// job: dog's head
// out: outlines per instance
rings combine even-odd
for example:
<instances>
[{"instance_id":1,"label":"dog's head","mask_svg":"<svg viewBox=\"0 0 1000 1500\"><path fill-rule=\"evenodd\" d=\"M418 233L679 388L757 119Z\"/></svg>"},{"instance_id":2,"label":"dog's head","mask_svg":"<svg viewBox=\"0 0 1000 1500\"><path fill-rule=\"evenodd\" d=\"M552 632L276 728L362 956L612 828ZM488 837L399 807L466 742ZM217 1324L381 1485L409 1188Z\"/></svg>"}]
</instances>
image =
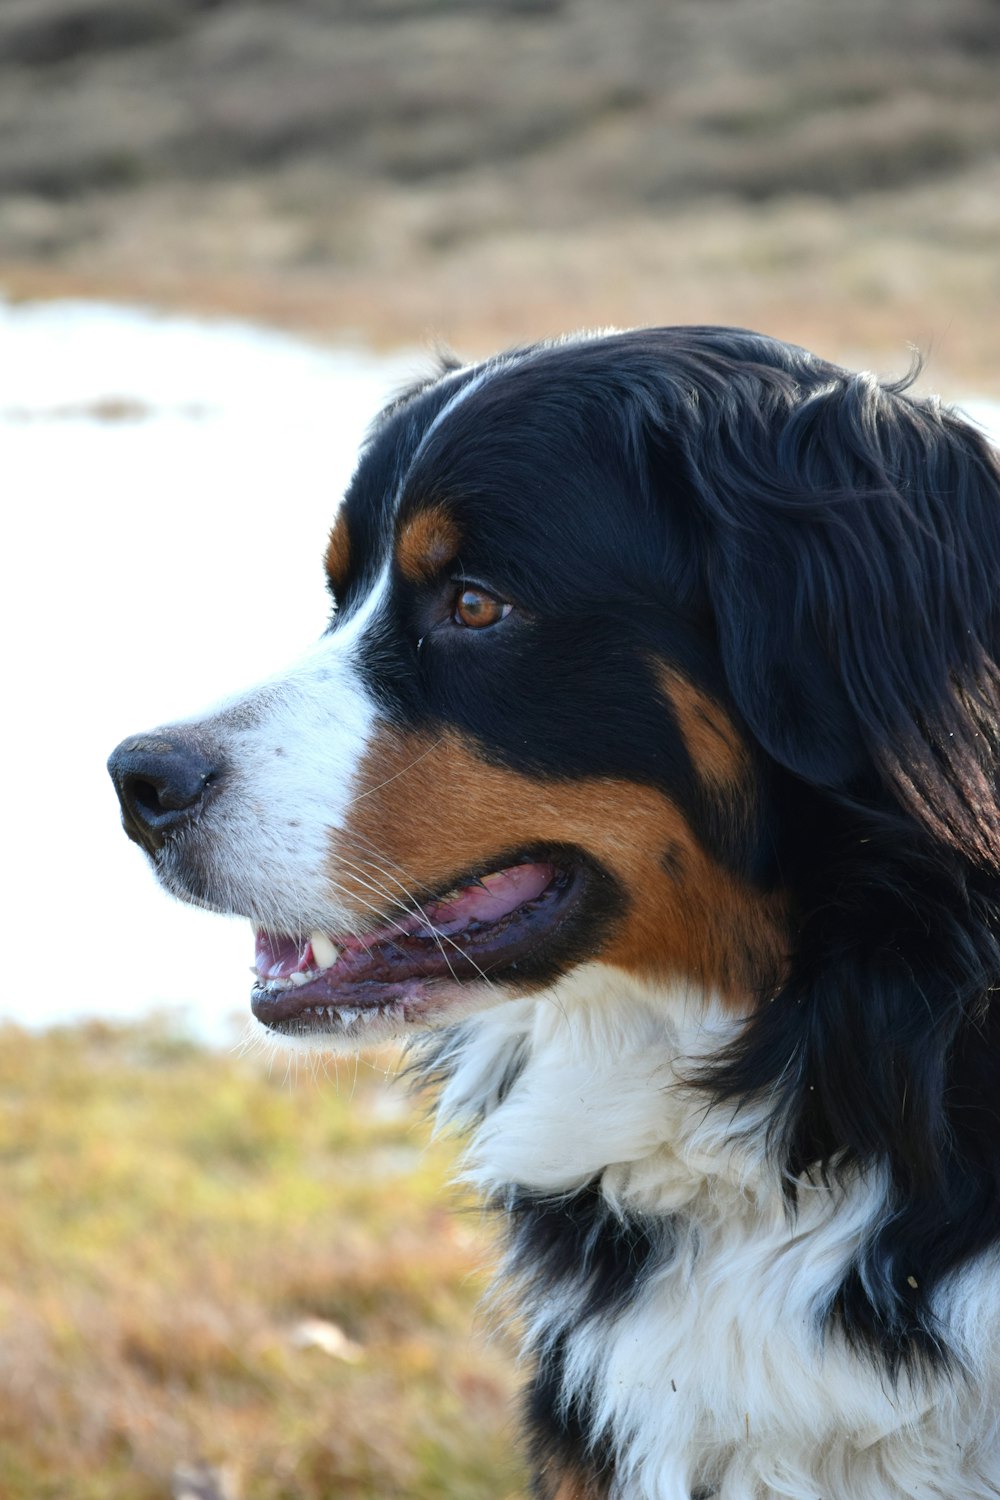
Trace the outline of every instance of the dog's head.
<instances>
[{"instance_id":1,"label":"dog's head","mask_svg":"<svg viewBox=\"0 0 1000 1500\"><path fill-rule=\"evenodd\" d=\"M420 1025L440 1026L511 997L551 990L584 964L601 963L647 983L716 994L741 1012L761 1014L840 946L904 952L914 905L900 899L894 931L883 930L886 869L906 857L940 869L993 870L1000 846L995 790L997 597L1000 556L996 457L974 429L946 412L761 335L696 327L595 336L525 349L475 367L447 368L378 417L330 537L326 567L335 604L329 631L291 670L200 717L125 741L110 761L129 834L144 847L168 891L204 907L247 916L258 933L254 1013L272 1031L321 1044L366 1044Z\"/></svg>"}]
</instances>

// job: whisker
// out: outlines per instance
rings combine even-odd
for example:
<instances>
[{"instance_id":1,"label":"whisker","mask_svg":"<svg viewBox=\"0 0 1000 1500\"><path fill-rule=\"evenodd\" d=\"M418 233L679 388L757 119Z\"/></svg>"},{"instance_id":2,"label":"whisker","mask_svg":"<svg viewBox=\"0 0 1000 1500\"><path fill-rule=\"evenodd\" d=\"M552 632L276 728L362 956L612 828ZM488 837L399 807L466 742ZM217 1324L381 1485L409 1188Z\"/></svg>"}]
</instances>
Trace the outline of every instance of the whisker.
<instances>
[{"instance_id":1,"label":"whisker","mask_svg":"<svg viewBox=\"0 0 1000 1500\"><path fill-rule=\"evenodd\" d=\"M355 795L353 800L356 801L373 794L382 789L393 781L406 774L416 765L438 748L446 740L443 734L437 741L419 754L407 765L401 769L377 784Z\"/></svg>"},{"instance_id":2,"label":"whisker","mask_svg":"<svg viewBox=\"0 0 1000 1500\"><path fill-rule=\"evenodd\" d=\"M381 908L366 900L334 877L328 876L328 880L336 892L348 901L352 900L364 906L379 919L379 925L383 927L388 926L405 935L405 930L401 922L386 918ZM372 952L370 944L364 940L372 935L359 930L351 933L368 953ZM368 883L368 888L376 894L389 896L388 892Z\"/></svg>"},{"instance_id":3,"label":"whisker","mask_svg":"<svg viewBox=\"0 0 1000 1500\"><path fill-rule=\"evenodd\" d=\"M374 869L387 880L391 880L402 892L405 899L412 904L416 911L427 924L439 947L451 974L457 983L463 983L454 972L443 945L446 942L474 968L477 974L491 989L496 990L497 986L467 952L447 934L442 933L434 927L422 905L405 885L389 872L373 861L362 859L362 865ZM373 883L361 873L361 867L341 854L342 862L356 870L356 878L365 882L369 889L378 891L380 882ZM381 893L392 899L396 899L385 886L381 886Z\"/></svg>"},{"instance_id":4,"label":"whisker","mask_svg":"<svg viewBox=\"0 0 1000 1500\"><path fill-rule=\"evenodd\" d=\"M394 868L408 884L409 889L421 889L429 894L433 894L433 887L426 881L415 875L396 860L387 855L373 839L357 830L351 829L345 833L355 846L354 852L360 854L360 845L366 846L369 853L375 856L372 862L388 876L389 872L387 866Z\"/></svg>"},{"instance_id":5,"label":"whisker","mask_svg":"<svg viewBox=\"0 0 1000 1500\"><path fill-rule=\"evenodd\" d=\"M462 980L455 973L449 958L444 949L441 939L443 935L438 933L429 919L424 909L401 882L395 881L402 891L406 900L412 903L416 913L424 920L435 939L451 975L457 984L461 984ZM394 901L398 900L389 889L378 882L374 883L361 872L361 868L341 853L341 862L353 869L355 873L354 878L364 884L372 891ZM378 871L389 879L396 879L384 871ZM457 951L462 952L454 942L453 945ZM365 860L366 865L372 863Z\"/></svg>"}]
</instances>

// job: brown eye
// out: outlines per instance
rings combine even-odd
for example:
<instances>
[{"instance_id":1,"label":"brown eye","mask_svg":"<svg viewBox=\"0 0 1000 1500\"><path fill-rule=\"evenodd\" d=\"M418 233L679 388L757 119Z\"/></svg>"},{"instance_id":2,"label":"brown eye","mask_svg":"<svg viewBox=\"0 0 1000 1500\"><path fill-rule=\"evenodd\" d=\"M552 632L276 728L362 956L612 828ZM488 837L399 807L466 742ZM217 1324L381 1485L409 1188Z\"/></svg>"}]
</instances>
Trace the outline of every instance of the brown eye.
<instances>
[{"instance_id":1,"label":"brown eye","mask_svg":"<svg viewBox=\"0 0 1000 1500\"><path fill-rule=\"evenodd\" d=\"M507 616L511 610L511 606L481 589L473 587L463 587L456 593L452 617L454 623L473 629L485 628L496 624Z\"/></svg>"}]
</instances>

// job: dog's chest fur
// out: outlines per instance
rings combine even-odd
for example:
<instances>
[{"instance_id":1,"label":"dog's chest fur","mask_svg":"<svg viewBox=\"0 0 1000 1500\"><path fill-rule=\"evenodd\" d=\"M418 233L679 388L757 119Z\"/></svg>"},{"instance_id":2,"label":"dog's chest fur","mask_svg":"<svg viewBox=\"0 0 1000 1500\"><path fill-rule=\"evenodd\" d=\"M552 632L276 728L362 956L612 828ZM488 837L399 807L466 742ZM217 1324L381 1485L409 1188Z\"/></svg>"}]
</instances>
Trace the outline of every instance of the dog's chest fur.
<instances>
[{"instance_id":1,"label":"dog's chest fur","mask_svg":"<svg viewBox=\"0 0 1000 1500\"><path fill-rule=\"evenodd\" d=\"M845 1185L800 1181L793 1208L766 1149L765 1114L709 1107L695 1080L700 1060L716 1055L737 1028L732 1016L700 996L653 992L595 964L540 999L509 1003L448 1035L435 1054L434 1070L443 1080L438 1116L446 1123L474 1123L467 1175L484 1196L509 1210L509 1245L503 1284L523 1329L522 1348L537 1370L531 1408L538 1454L572 1447L582 1429L592 1440L593 1477L563 1491L626 1500L688 1500L693 1497L886 1500L904 1495L983 1497L1000 1494L1000 1465L959 1371L903 1374L896 1383L850 1348L827 1316L856 1253L885 1209L884 1183L855 1176ZM996 1312L990 1276L944 1289L935 1306L956 1363L984 1385L996 1388L996 1360L978 1332Z\"/></svg>"}]
</instances>

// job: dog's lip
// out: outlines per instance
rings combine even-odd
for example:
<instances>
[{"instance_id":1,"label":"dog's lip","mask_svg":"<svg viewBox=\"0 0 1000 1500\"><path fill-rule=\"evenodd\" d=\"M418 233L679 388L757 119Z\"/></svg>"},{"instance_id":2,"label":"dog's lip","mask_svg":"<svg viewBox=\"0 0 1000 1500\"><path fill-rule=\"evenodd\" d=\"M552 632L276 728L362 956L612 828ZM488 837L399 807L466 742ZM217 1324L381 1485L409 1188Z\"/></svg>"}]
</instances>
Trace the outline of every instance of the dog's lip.
<instances>
[{"instance_id":1,"label":"dog's lip","mask_svg":"<svg viewBox=\"0 0 1000 1500\"><path fill-rule=\"evenodd\" d=\"M257 980L250 999L254 1016L267 1026L281 1030L342 1031L363 1017L390 1007L409 1019L410 1011L423 1012L441 992L476 980L487 981L536 949L559 923L578 883L575 873L545 860L508 866L486 874L361 937L319 934L297 937L257 933ZM323 960L334 954L334 961L321 968L317 963L317 947Z\"/></svg>"}]
</instances>

